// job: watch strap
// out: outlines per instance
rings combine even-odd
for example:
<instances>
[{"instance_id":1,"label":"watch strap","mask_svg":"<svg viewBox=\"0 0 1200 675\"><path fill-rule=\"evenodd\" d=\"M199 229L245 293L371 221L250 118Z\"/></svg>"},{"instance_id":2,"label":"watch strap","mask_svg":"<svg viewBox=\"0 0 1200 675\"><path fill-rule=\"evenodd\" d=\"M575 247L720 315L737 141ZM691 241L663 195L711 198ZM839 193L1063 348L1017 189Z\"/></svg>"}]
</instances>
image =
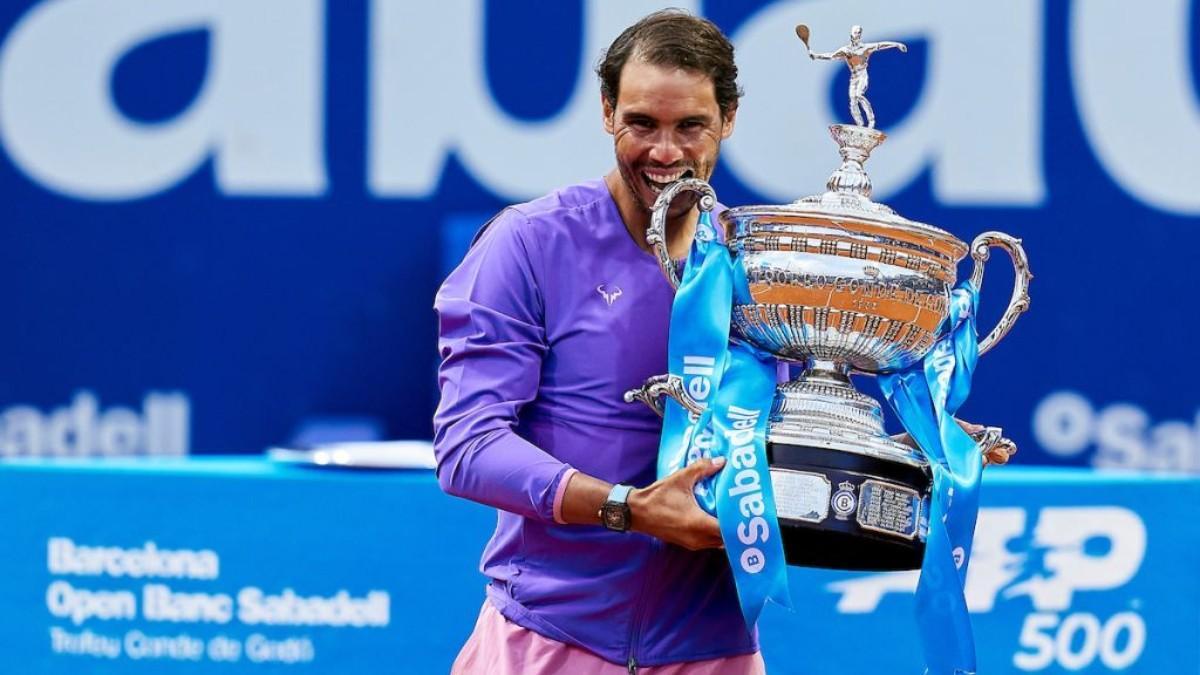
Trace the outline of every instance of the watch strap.
<instances>
[{"instance_id":1,"label":"watch strap","mask_svg":"<svg viewBox=\"0 0 1200 675\"><path fill-rule=\"evenodd\" d=\"M629 485L619 484L614 485L607 498L606 503L611 503L626 504L629 495L634 487Z\"/></svg>"}]
</instances>

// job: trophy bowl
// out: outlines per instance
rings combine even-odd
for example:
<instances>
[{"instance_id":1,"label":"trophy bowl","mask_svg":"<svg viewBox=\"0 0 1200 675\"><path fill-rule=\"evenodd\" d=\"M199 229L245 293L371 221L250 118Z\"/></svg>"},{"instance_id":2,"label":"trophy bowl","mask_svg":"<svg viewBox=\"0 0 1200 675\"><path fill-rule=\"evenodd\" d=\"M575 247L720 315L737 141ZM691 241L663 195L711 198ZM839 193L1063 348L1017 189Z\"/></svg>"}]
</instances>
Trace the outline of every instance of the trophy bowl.
<instances>
[{"instance_id":1,"label":"trophy bowl","mask_svg":"<svg viewBox=\"0 0 1200 675\"><path fill-rule=\"evenodd\" d=\"M875 374L903 369L922 360L934 345L946 319L959 263L969 252L974 260L971 282L979 289L992 246L1007 251L1017 272L1009 305L999 323L979 344L980 355L993 348L1028 306L1029 267L1019 240L998 232L983 233L970 245L937 227L903 218L887 206L870 201L870 182L861 164L885 135L873 129L836 124L831 130L842 151L844 163L829 180L827 192L788 204L729 208L717 216L737 275L746 281L732 306L731 337L787 362L804 365L802 375L777 387L767 434L767 455L788 564L846 569L887 570L919 568L924 552L931 482L928 463L919 452L885 433L880 403L853 388L850 373ZM680 278L665 246L666 209L681 192L697 192L700 210L713 210L718 202L710 185L698 179L685 179L668 186L657 198L647 236L668 281L677 289ZM628 393L625 400L641 400L661 411L658 395L668 394L696 416L703 411L669 375ZM985 455L994 444L1009 443L993 428L976 436Z\"/></svg>"}]
</instances>

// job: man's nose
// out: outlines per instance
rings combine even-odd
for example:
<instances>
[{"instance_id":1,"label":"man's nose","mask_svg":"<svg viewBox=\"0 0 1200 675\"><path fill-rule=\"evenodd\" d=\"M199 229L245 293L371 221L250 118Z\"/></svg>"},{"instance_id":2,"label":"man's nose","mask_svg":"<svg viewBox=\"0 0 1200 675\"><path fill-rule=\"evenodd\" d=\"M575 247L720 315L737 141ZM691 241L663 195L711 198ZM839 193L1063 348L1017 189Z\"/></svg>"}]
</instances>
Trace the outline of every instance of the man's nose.
<instances>
[{"instance_id":1,"label":"man's nose","mask_svg":"<svg viewBox=\"0 0 1200 675\"><path fill-rule=\"evenodd\" d=\"M673 164L679 161L683 158L683 154L681 145L672 132L662 129L655 139L649 154L649 159L653 162L664 166Z\"/></svg>"}]
</instances>

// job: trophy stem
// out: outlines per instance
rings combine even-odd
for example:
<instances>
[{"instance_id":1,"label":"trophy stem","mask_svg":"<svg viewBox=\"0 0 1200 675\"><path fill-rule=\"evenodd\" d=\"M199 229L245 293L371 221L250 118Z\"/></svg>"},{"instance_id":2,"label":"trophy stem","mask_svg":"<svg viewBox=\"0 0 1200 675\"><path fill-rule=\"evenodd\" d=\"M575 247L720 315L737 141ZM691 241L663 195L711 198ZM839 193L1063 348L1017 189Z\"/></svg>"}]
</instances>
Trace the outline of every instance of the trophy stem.
<instances>
[{"instance_id":1,"label":"trophy stem","mask_svg":"<svg viewBox=\"0 0 1200 675\"><path fill-rule=\"evenodd\" d=\"M875 399L856 390L850 379L851 368L846 361L808 357L805 363L805 370L797 379L778 385L770 422L769 441L794 445L829 448L886 459L919 466L923 462L910 448L890 439L884 430L881 406Z\"/></svg>"},{"instance_id":2,"label":"trophy stem","mask_svg":"<svg viewBox=\"0 0 1200 675\"><path fill-rule=\"evenodd\" d=\"M810 357L806 359L803 380L812 382L827 383L835 386L839 384L850 385L850 365L844 361L821 359Z\"/></svg>"},{"instance_id":3,"label":"trophy stem","mask_svg":"<svg viewBox=\"0 0 1200 675\"><path fill-rule=\"evenodd\" d=\"M840 431L871 438L884 436L880 406L874 399L855 390L849 376L850 368L846 362L808 358L804 371L799 378L778 386L773 422L776 427L790 427L794 429L823 429L827 432Z\"/></svg>"},{"instance_id":4,"label":"trophy stem","mask_svg":"<svg viewBox=\"0 0 1200 675\"><path fill-rule=\"evenodd\" d=\"M872 191L872 184L869 176L864 169L864 165L870 155L871 151L886 139L886 134L875 129L851 125L838 124L830 126L830 132L838 146L843 161L841 165L830 177L827 182L827 188L830 192L857 195L865 199L870 199Z\"/></svg>"}]
</instances>

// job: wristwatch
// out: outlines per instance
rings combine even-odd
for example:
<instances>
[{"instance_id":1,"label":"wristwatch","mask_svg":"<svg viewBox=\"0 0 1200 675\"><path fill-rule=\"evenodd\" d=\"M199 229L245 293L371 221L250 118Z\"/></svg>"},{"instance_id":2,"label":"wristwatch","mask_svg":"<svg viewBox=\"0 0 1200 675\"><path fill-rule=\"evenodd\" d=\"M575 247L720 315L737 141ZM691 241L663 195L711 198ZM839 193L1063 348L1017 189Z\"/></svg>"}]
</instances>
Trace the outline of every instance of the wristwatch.
<instances>
[{"instance_id":1,"label":"wristwatch","mask_svg":"<svg viewBox=\"0 0 1200 675\"><path fill-rule=\"evenodd\" d=\"M602 523L607 529L620 532L625 532L629 530L631 525L631 513L627 501L629 495L633 488L628 485L618 484L613 487L604 503L599 510L599 515Z\"/></svg>"}]
</instances>

